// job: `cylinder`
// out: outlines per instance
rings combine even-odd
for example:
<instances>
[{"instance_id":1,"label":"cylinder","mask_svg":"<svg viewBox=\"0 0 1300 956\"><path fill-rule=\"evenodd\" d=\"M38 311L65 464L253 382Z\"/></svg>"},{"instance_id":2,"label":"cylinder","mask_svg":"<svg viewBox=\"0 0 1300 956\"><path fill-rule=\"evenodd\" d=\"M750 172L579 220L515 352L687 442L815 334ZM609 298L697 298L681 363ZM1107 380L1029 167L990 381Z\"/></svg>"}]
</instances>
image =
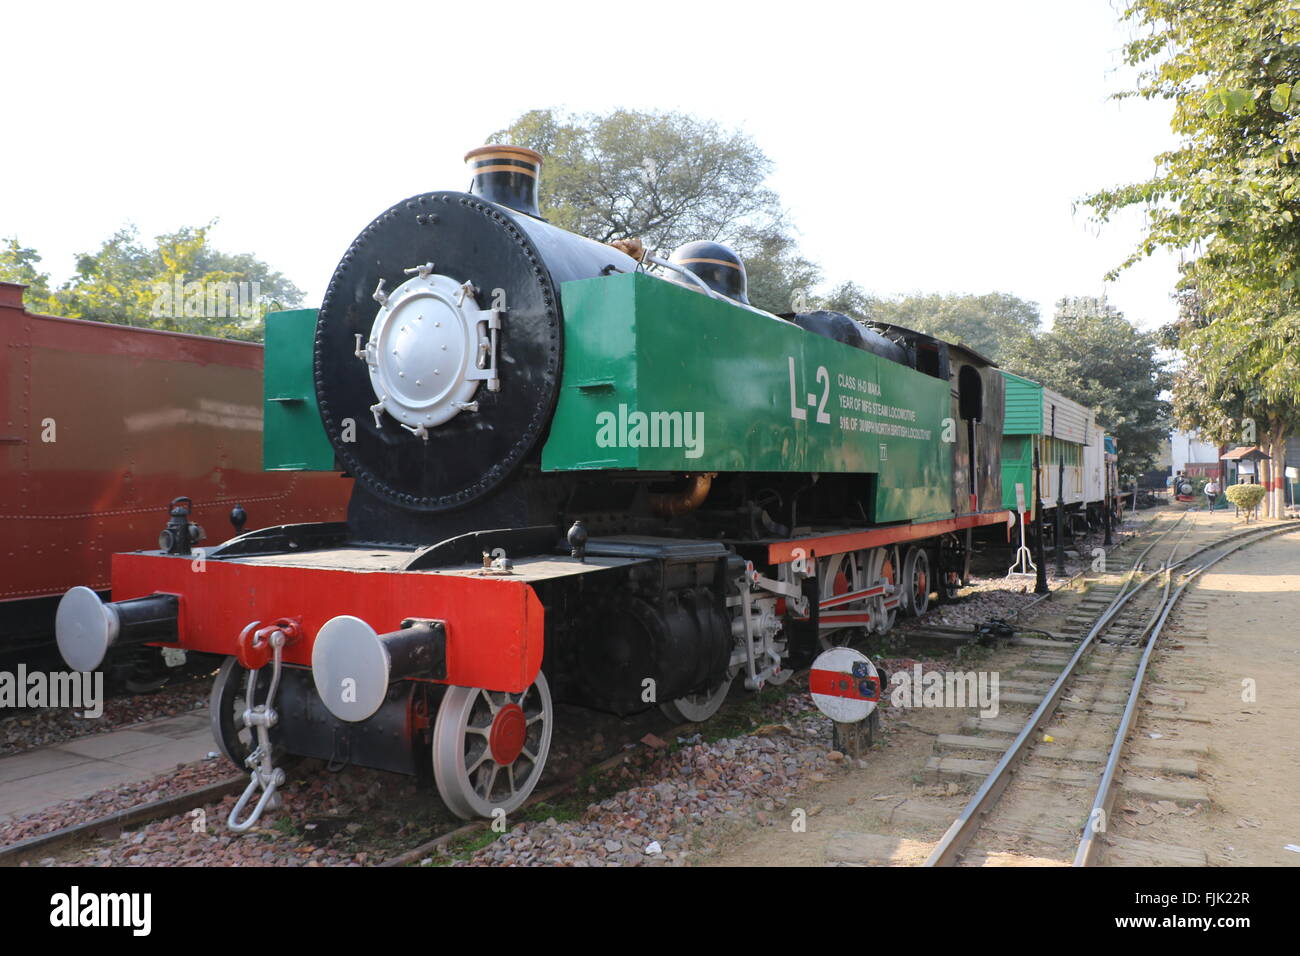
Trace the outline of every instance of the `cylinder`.
<instances>
[{"instance_id":1,"label":"cylinder","mask_svg":"<svg viewBox=\"0 0 1300 956\"><path fill-rule=\"evenodd\" d=\"M379 634L365 621L350 615L340 615L326 622L317 633L312 651L312 670L317 692L327 709L340 720L356 722L367 720L381 708L392 682L413 677L439 678L445 676L445 626L441 621L414 621L397 631Z\"/></svg>"},{"instance_id":2,"label":"cylinder","mask_svg":"<svg viewBox=\"0 0 1300 956\"><path fill-rule=\"evenodd\" d=\"M179 601L176 595L160 593L118 602L104 603L94 590L79 585L69 590L60 601L56 614L56 639L61 656L70 667L79 671L92 671L100 667L110 648L152 642L171 643L176 641Z\"/></svg>"}]
</instances>

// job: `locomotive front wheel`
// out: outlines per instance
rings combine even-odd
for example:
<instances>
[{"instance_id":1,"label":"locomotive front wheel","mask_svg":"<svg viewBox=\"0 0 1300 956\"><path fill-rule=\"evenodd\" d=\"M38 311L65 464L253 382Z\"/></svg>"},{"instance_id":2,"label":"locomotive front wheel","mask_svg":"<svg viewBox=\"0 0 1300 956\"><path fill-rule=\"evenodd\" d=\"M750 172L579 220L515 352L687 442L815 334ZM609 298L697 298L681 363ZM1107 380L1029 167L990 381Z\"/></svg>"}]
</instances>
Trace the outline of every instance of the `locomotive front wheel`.
<instances>
[{"instance_id":1,"label":"locomotive front wheel","mask_svg":"<svg viewBox=\"0 0 1300 956\"><path fill-rule=\"evenodd\" d=\"M455 686L449 688L440 703L434 729L432 754L435 781L442 800L451 811L462 818L491 817L497 809L508 814L522 805L540 780L552 739L554 711L547 681L540 671L534 683L521 694Z\"/></svg>"},{"instance_id":2,"label":"locomotive front wheel","mask_svg":"<svg viewBox=\"0 0 1300 956\"><path fill-rule=\"evenodd\" d=\"M698 723L709 719L720 709L728 694L735 674L731 672L713 688L696 694L682 697L660 706L660 710L667 718L675 723Z\"/></svg>"},{"instance_id":3,"label":"locomotive front wheel","mask_svg":"<svg viewBox=\"0 0 1300 956\"><path fill-rule=\"evenodd\" d=\"M246 704L248 672L235 657L226 657L214 681L209 701L210 721L214 739L223 755L240 770L248 770L245 761L257 745L257 731L244 723ZM282 748L276 745L277 729L271 728L270 732L273 748L272 760L278 766L288 766L291 762ZM269 667L259 676L255 704L264 703L270 684Z\"/></svg>"}]
</instances>

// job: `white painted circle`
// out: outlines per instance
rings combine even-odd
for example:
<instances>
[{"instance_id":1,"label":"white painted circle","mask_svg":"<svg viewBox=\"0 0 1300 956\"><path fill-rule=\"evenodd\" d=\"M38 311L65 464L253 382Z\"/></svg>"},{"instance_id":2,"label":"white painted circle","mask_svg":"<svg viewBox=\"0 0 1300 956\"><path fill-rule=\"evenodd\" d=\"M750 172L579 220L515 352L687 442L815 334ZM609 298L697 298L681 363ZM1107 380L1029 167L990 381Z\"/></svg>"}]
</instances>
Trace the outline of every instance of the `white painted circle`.
<instances>
[{"instance_id":1,"label":"white painted circle","mask_svg":"<svg viewBox=\"0 0 1300 956\"><path fill-rule=\"evenodd\" d=\"M403 424L431 428L443 424L461 411L459 403L468 402L478 389L480 379L467 379L477 360L477 318L480 313L470 296L462 294L461 284L446 276L434 274L410 279L393 291L375 319L369 342L374 361L369 370L373 390L389 415Z\"/></svg>"},{"instance_id":2,"label":"white painted circle","mask_svg":"<svg viewBox=\"0 0 1300 956\"><path fill-rule=\"evenodd\" d=\"M56 640L61 655L68 666L78 671L87 672L95 670L101 665L110 646L117 636L119 625L115 610L105 604L93 590L84 586L76 586L65 593L56 610Z\"/></svg>"},{"instance_id":3,"label":"white painted circle","mask_svg":"<svg viewBox=\"0 0 1300 956\"><path fill-rule=\"evenodd\" d=\"M312 650L312 673L317 692L328 710L342 721L356 722L367 719L379 709L387 695L390 675L390 660L387 650L372 627L355 616L341 615L328 620L318 632Z\"/></svg>"},{"instance_id":4,"label":"white painted circle","mask_svg":"<svg viewBox=\"0 0 1300 956\"><path fill-rule=\"evenodd\" d=\"M847 686L858 683L862 678L856 677L853 672L855 663L864 672L865 677L875 677L878 684L879 674L869 658L852 647L838 646L825 651L817 657L812 666L812 671L830 672L841 676L836 682L842 682ZM840 723L856 723L866 719L876 707L876 703L832 694L813 692L811 696L818 709L833 721Z\"/></svg>"}]
</instances>

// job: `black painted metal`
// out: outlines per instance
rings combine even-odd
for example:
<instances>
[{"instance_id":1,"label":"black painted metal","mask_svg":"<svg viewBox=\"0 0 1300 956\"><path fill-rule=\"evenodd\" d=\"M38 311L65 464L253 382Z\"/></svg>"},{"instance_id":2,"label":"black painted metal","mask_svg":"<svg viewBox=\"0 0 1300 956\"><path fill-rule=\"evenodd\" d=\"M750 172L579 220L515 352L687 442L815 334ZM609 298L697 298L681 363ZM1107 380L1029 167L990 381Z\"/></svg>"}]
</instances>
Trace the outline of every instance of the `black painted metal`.
<instances>
[{"instance_id":1,"label":"black painted metal","mask_svg":"<svg viewBox=\"0 0 1300 956\"><path fill-rule=\"evenodd\" d=\"M171 642L177 640L177 626L179 611L179 601L176 595L160 593L143 597L114 602L110 605L116 613L119 624L118 636L113 642L114 647L153 641Z\"/></svg>"},{"instance_id":2,"label":"black painted metal","mask_svg":"<svg viewBox=\"0 0 1300 956\"><path fill-rule=\"evenodd\" d=\"M428 762L428 754L421 735L413 732L411 717L414 703L423 695L440 694L442 689L412 681L394 683L377 712L362 722L344 722L329 712L317 692L309 669L285 666L275 705L281 717L274 732L278 735L277 743L293 754L325 760L335 769L351 764L413 775L419 773Z\"/></svg>"},{"instance_id":3,"label":"black painted metal","mask_svg":"<svg viewBox=\"0 0 1300 956\"><path fill-rule=\"evenodd\" d=\"M390 680L395 681L413 677L429 678L439 680L446 679L446 628L444 622L437 620L409 619L402 622L402 626L399 630L378 636L390 656Z\"/></svg>"},{"instance_id":4,"label":"black painted metal","mask_svg":"<svg viewBox=\"0 0 1300 956\"><path fill-rule=\"evenodd\" d=\"M208 559L217 559L289 552L303 552L338 547L346 543L348 539L348 524L341 522L321 522L269 527L249 532L228 541L208 553Z\"/></svg>"},{"instance_id":5,"label":"black painted metal","mask_svg":"<svg viewBox=\"0 0 1300 956\"><path fill-rule=\"evenodd\" d=\"M671 261L697 276L712 290L748 306L747 287L747 274L742 260L731 248L721 243L708 240L696 240L678 247L670 256ZM690 280L669 273L666 278L686 285Z\"/></svg>"},{"instance_id":6,"label":"black painted metal","mask_svg":"<svg viewBox=\"0 0 1300 956\"><path fill-rule=\"evenodd\" d=\"M608 593L588 602L581 610L575 627L568 637L568 650L575 667L564 667L562 697L572 702L621 715L643 711L652 707L704 689L713 684L727 671L733 641L728 618L718 595L709 587L675 589L659 594Z\"/></svg>"},{"instance_id":7,"label":"black painted metal","mask_svg":"<svg viewBox=\"0 0 1300 956\"><path fill-rule=\"evenodd\" d=\"M473 178L469 192L495 203L530 216L541 218L538 206L538 176L539 164L522 159L499 159L470 161ZM518 172L505 170L504 166L516 167ZM481 171L494 167L493 171Z\"/></svg>"},{"instance_id":8,"label":"black painted metal","mask_svg":"<svg viewBox=\"0 0 1300 956\"><path fill-rule=\"evenodd\" d=\"M1046 575L1045 558L1043 536L1043 502L1042 498L1041 465L1039 450L1035 446L1033 454L1034 488L1035 510L1034 532L1036 575L1035 594L1047 594L1049 590Z\"/></svg>"},{"instance_id":9,"label":"black painted metal","mask_svg":"<svg viewBox=\"0 0 1300 956\"><path fill-rule=\"evenodd\" d=\"M491 554L499 549L511 558L556 552L560 536L559 527L552 525L476 531L456 536L417 551L402 568L409 571L467 563L476 563L484 552Z\"/></svg>"},{"instance_id":10,"label":"black painted metal","mask_svg":"<svg viewBox=\"0 0 1300 956\"><path fill-rule=\"evenodd\" d=\"M192 546L200 535L198 527L190 522L192 500L187 496L178 496L171 501L168 523L159 538L160 549L172 555L188 555L192 553Z\"/></svg>"},{"instance_id":11,"label":"black painted metal","mask_svg":"<svg viewBox=\"0 0 1300 956\"><path fill-rule=\"evenodd\" d=\"M906 347L887 338L879 333L864 327L849 316L833 311L819 310L808 312L795 313L789 316L792 322L807 331L872 353L904 366L915 367L915 355Z\"/></svg>"},{"instance_id":12,"label":"black painted metal","mask_svg":"<svg viewBox=\"0 0 1300 956\"><path fill-rule=\"evenodd\" d=\"M315 386L323 423L343 465L373 497L406 512L440 512L464 507L503 484L534 451L549 423L558 394L562 352L562 332L558 284L573 279L595 277L610 263L630 270L636 263L620 252L471 195L454 192L434 192L410 198L388 209L362 231L336 268L318 316L315 346ZM405 268L432 261L438 273L475 284L481 308L500 301L505 307L497 360L501 391L477 390L478 411L465 411L433 431L427 441L413 435L388 418L378 427L369 408L375 401L366 363L355 356L355 335L368 337L380 306L372 296L381 278L390 291L406 280Z\"/></svg>"}]
</instances>

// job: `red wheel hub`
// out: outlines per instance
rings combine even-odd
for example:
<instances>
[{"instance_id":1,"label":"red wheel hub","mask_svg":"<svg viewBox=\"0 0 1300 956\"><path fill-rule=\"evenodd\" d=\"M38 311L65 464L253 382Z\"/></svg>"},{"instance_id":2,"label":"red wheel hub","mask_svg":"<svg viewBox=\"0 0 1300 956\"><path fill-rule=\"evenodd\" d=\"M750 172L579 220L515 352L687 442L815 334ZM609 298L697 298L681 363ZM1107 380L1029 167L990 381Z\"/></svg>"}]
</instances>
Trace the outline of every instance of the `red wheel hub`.
<instances>
[{"instance_id":1,"label":"red wheel hub","mask_svg":"<svg viewBox=\"0 0 1300 956\"><path fill-rule=\"evenodd\" d=\"M511 703L501 708L495 716L489 734L489 747L493 758L499 765L511 765L518 757L524 746L527 730L527 722L523 711L519 705Z\"/></svg>"}]
</instances>

